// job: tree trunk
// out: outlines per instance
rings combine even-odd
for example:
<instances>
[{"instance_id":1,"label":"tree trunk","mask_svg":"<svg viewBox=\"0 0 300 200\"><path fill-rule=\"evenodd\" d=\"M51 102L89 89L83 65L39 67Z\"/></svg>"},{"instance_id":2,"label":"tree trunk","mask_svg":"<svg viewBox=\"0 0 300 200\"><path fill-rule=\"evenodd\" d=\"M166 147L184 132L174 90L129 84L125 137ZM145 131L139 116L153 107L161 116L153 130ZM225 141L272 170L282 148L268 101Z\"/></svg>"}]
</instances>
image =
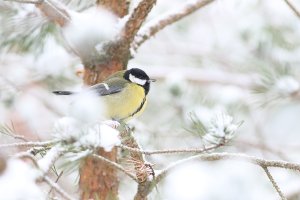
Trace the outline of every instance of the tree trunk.
<instances>
[{"instance_id":1,"label":"tree trunk","mask_svg":"<svg viewBox=\"0 0 300 200\"><path fill-rule=\"evenodd\" d=\"M118 199L118 190L119 182L116 169L111 167L99 160L92 157L87 157L80 166L80 180L79 184L82 192L81 199L86 200L90 199L101 200L113 200ZM85 63L84 83L87 85L93 85L102 81L109 75L115 72L126 68L129 57L129 51L127 46L125 47L120 43L113 43L108 46L105 58L91 63ZM126 0L97 0L98 5L103 6L121 17L128 13L128 4ZM114 162L117 162L117 149L115 148L110 152L105 152L102 148L98 149L98 154Z\"/></svg>"}]
</instances>

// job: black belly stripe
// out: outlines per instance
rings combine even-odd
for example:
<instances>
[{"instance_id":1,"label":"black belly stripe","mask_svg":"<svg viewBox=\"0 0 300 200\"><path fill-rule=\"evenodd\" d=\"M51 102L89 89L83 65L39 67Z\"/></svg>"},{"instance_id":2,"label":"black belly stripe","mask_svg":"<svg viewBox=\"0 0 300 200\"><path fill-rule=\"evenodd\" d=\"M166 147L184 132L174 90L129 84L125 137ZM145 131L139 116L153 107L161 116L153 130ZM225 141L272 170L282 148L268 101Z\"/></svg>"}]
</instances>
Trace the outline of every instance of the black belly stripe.
<instances>
[{"instance_id":1,"label":"black belly stripe","mask_svg":"<svg viewBox=\"0 0 300 200\"><path fill-rule=\"evenodd\" d=\"M144 98L142 102L135 112L133 112L130 116L132 117L140 111L143 107L146 101L146 98Z\"/></svg>"}]
</instances>

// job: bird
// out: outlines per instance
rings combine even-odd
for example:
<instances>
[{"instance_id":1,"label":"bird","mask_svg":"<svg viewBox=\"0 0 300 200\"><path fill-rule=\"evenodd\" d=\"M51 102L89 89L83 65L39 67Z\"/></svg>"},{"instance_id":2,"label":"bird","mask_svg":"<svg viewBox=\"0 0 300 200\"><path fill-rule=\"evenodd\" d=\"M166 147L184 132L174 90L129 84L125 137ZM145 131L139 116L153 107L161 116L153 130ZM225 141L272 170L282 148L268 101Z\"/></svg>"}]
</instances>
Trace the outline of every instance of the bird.
<instances>
[{"instance_id":1,"label":"bird","mask_svg":"<svg viewBox=\"0 0 300 200\"><path fill-rule=\"evenodd\" d=\"M150 79L146 72L141 69L137 68L131 68L131 69L119 71L113 74L108 77L102 82L89 87L84 91L93 92L98 97L102 99L104 103L105 110L104 114L109 120L113 120L119 122L126 122L141 115L143 112L147 104L147 96L149 92L150 88L150 84L156 80L154 79ZM71 95L76 94L79 92L67 91L53 91L54 94L59 95Z\"/></svg>"}]
</instances>

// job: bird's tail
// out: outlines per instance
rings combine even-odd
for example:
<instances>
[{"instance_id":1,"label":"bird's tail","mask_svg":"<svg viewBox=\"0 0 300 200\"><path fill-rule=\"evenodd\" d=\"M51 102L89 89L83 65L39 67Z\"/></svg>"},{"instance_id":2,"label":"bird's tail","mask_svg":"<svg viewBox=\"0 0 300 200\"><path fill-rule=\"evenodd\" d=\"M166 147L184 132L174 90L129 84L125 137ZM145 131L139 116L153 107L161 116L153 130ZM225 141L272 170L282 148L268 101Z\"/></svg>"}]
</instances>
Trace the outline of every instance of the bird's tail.
<instances>
[{"instance_id":1,"label":"bird's tail","mask_svg":"<svg viewBox=\"0 0 300 200\"><path fill-rule=\"evenodd\" d=\"M70 95L75 94L75 92L69 91L53 91L54 94L59 95Z\"/></svg>"}]
</instances>

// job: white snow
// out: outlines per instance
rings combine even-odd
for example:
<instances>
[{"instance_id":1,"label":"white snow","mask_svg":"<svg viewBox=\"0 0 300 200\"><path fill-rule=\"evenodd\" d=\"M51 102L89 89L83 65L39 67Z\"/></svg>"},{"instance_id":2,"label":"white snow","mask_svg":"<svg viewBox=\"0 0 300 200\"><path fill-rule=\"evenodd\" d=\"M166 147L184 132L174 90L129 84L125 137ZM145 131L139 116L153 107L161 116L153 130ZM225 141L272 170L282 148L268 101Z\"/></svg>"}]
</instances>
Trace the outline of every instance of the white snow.
<instances>
[{"instance_id":1,"label":"white snow","mask_svg":"<svg viewBox=\"0 0 300 200\"><path fill-rule=\"evenodd\" d=\"M48 150L45 156L38 161L38 165L41 170L46 173L49 171L49 170L53 165L56 160L60 154L62 150L62 149L56 146L52 147L49 151Z\"/></svg>"},{"instance_id":2,"label":"white snow","mask_svg":"<svg viewBox=\"0 0 300 200\"><path fill-rule=\"evenodd\" d=\"M69 112L70 116L84 123L93 123L99 121L101 121L104 117L105 108L103 107L104 105L101 99L98 95L92 92L88 91L87 92L83 91L73 96L73 101L70 106Z\"/></svg>"},{"instance_id":3,"label":"white snow","mask_svg":"<svg viewBox=\"0 0 300 200\"><path fill-rule=\"evenodd\" d=\"M36 179L39 177L39 172L31 167L23 161L15 159L11 159L7 161L7 166L3 174L0 174L0 195L1 199L6 200L42 200L46 199L44 192L40 189L36 183Z\"/></svg>"},{"instance_id":4,"label":"white snow","mask_svg":"<svg viewBox=\"0 0 300 200\"><path fill-rule=\"evenodd\" d=\"M279 93L285 96L291 95L292 94L298 91L299 91L300 86L299 83L294 77L290 76L284 76L282 77L276 81L275 86Z\"/></svg>"},{"instance_id":5,"label":"white snow","mask_svg":"<svg viewBox=\"0 0 300 200\"><path fill-rule=\"evenodd\" d=\"M88 129L86 134L82 135L79 139L79 144L86 147L92 147L97 148L95 147L100 147L104 148L105 151L111 151L114 146L121 144L121 142L119 136L119 132L115 129L105 124L96 124Z\"/></svg>"},{"instance_id":6,"label":"white snow","mask_svg":"<svg viewBox=\"0 0 300 200\"><path fill-rule=\"evenodd\" d=\"M166 178L165 191L166 199L173 200L192 200L201 199L205 198L205 193L207 190L209 186L209 176L204 173L203 173L202 169L203 168L195 163L193 164L185 165L181 167L179 167L174 171Z\"/></svg>"},{"instance_id":7,"label":"white snow","mask_svg":"<svg viewBox=\"0 0 300 200\"><path fill-rule=\"evenodd\" d=\"M109 125L104 122L102 123L84 124L77 120L73 118L69 117L65 117L57 121L55 125L55 132L54 136L59 139L69 142L73 142L75 146L81 147L94 148L101 147L105 149L105 151L110 151L115 146L120 144L119 131L113 128Z\"/></svg>"},{"instance_id":8,"label":"white snow","mask_svg":"<svg viewBox=\"0 0 300 200\"><path fill-rule=\"evenodd\" d=\"M69 44L71 48L81 56L85 58L90 57L92 52L96 52L95 47L100 45L115 38L118 32L117 23L118 23L118 19L115 15L108 11L102 8L91 8L81 13L77 12L71 12L69 13L71 17L71 21L63 30L63 34L65 38Z\"/></svg>"},{"instance_id":9,"label":"white snow","mask_svg":"<svg viewBox=\"0 0 300 200\"><path fill-rule=\"evenodd\" d=\"M54 136L57 138L62 140L69 141L76 139L80 133L80 126L79 122L75 119L71 117L63 117L59 119L58 119L54 125Z\"/></svg>"},{"instance_id":10,"label":"white snow","mask_svg":"<svg viewBox=\"0 0 300 200\"><path fill-rule=\"evenodd\" d=\"M233 121L233 117L224 113L218 113L212 118L211 119L209 124L204 126L208 127L207 128L207 132L203 137L204 141L210 143L218 144L224 140L225 141L232 139L235 135L235 133L240 124L241 123L234 123Z\"/></svg>"}]
</instances>

